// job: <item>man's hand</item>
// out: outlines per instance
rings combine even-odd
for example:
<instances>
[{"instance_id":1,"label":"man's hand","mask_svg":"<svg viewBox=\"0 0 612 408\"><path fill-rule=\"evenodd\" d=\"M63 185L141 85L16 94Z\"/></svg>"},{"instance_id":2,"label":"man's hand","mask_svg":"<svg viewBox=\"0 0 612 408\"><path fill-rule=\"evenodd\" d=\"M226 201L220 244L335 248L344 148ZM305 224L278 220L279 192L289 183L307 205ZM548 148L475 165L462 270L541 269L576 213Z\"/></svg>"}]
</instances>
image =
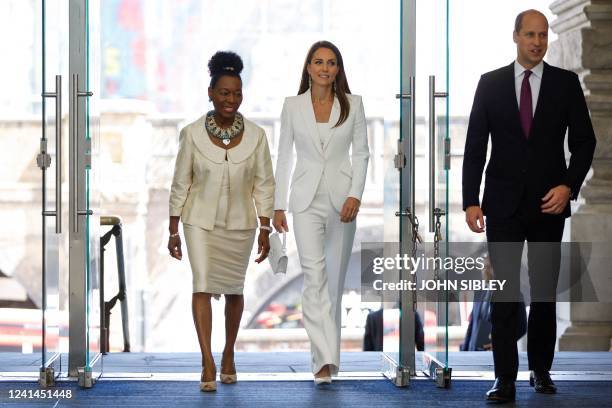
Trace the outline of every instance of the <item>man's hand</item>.
<instances>
[{"instance_id":1,"label":"man's hand","mask_svg":"<svg viewBox=\"0 0 612 408\"><path fill-rule=\"evenodd\" d=\"M568 186L564 185L559 185L549 190L547 194L542 198L543 203L541 207L542 212L548 214L561 214L566 207L569 201L571 194L571 190Z\"/></svg>"},{"instance_id":2,"label":"man's hand","mask_svg":"<svg viewBox=\"0 0 612 408\"><path fill-rule=\"evenodd\" d=\"M360 201L356 198L352 197L348 197L345 202L340 213L341 222L346 223L352 222L356 217L359 210L360 205Z\"/></svg>"},{"instance_id":3,"label":"man's hand","mask_svg":"<svg viewBox=\"0 0 612 408\"><path fill-rule=\"evenodd\" d=\"M471 230L476 233L480 233L484 232L484 228L485 226L483 213L480 206L474 205L475 206L470 206L466 208L466 222Z\"/></svg>"}]
</instances>

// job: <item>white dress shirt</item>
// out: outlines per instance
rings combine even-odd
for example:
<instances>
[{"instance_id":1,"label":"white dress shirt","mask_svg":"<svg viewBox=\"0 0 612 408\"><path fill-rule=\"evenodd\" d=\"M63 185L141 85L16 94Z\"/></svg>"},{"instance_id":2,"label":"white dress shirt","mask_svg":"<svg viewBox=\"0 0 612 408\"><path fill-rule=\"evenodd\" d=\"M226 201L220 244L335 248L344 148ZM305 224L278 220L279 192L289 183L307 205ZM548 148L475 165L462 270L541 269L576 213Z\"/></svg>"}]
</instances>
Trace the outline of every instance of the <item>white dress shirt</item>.
<instances>
[{"instance_id":1,"label":"white dress shirt","mask_svg":"<svg viewBox=\"0 0 612 408\"><path fill-rule=\"evenodd\" d=\"M535 112L537 104L544 66L543 60L540 63L531 69L532 73L529 79L532 97L532 115L535 115ZM517 60L514 64L515 86L517 102L520 111L520 98L522 82L524 77L524 73L527 69L522 66Z\"/></svg>"}]
</instances>

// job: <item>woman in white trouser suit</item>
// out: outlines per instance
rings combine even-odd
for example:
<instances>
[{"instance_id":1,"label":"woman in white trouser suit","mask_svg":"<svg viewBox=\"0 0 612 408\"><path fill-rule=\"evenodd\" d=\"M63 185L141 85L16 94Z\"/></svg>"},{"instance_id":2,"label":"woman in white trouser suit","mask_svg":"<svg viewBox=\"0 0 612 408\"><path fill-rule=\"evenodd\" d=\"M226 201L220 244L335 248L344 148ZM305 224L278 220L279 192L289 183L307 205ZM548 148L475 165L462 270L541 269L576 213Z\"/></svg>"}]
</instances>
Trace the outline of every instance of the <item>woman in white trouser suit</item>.
<instances>
[{"instance_id":1,"label":"woman in white trouser suit","mask_svg":"<svg viewBox=\"0 0 612 408\"><path fill-rule=\"evenodd\" d=\"M304 276L303 300L302 304L304 323L311 342L312 370L317 384L331 382L331 375L337 373L339 368L341 299L356 227L355 221L364 187L369 156L365 117L361 97L351 94L345 75L342 57L337 47L326 41L319 41L310 48L305 61L298 95L286 99L283 107L276 173L274 227L279 231L288 231L286 216L289 179L294 160L293 145L298 159L293 173L288 209L292 212L296 243Z\"/></svg>"}]
</instances>

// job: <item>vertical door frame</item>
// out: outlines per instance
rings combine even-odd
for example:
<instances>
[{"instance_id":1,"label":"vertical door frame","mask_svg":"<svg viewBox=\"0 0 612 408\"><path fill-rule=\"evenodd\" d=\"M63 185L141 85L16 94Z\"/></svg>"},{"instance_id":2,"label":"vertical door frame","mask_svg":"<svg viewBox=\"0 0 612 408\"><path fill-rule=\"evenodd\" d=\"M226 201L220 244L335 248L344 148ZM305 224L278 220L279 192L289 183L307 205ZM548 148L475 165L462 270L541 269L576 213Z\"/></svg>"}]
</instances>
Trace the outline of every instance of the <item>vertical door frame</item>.
<instances>
[{"instance_id":1,"label":"vertical door frame","mask_svg":"<svg viewBox=\"0 0 612 408\"><path fill-rule=\"evenodd\" d=\"M73 98L75 93L73 79L73 75L78 75L78 92L85 89L87 69L86 16L86 0L69 0L69 104L69 192L69 319L69 376L73 377L78 375L78 368L86 366L87 334L87 311L86 264L87 238L86 221L85 217L77 215L78 232L75 232L75 212L85 207L85 145L83 136L86 131L86 107L85 98ZM75 131L79 138L75 150ZM78 107L78 116L74 119L75 107ZM76 201L73 195L77 193Z\"/></svg>"},{"instance_id":2,"label":"vertical door frame","mask_svg":"<svg viewBox=\"0 0 612 408\"><path fill-rule=\"evenodd\" d=\"M399 251L401 255L408 254L412 255L413 232L411 218L415 211L414 206L414 115L414 109L415 97L413 88L416 68L416 0L401 0L400 43L400 92L398 96L400 103L400 138L398 142L398 150L396 158L396 167L400 170L399 183L399 206L397 215L399 216ZM386 377L397 386L402 387L409 385L410 377L416 375L415 330L416 292L408 290L400 291L398 300L399 316L399 351L397 360L383 352L383 372ZM400 281L414 279L410 270L401 269L399 277Z\"/></svg>"},{"instance_id":3,"label":"vertical door frame","mask_svg":"<svg viewBox=\"0 0 612 408\"><path fill-rule=\"evenodd\" d=\"M411 121L410 109L411 103L415 103L414 89L410 90L412 78L416 76L416 0L402 0L401 45L401 94L410 95L410 99L400 99L401 110L400 121L401 143L406 159L406 165L400 169L400 205L401 209L410 208L410 213L415 214L414 201L415 188L414 183L414 168L415 152L413 151L415 144L409 142L416 137L413 133L414 125ZM415 352L415 319L413 306L416 294L414 291L402 291L400 297L400 365L405 369L409 370L410 376L416 375ZM400 227L400 254L411 254L413 237L412 226L409 216L401 218ZM400 279L411 279L410 271L402 270Z\"/></svg>"}]
</instances>

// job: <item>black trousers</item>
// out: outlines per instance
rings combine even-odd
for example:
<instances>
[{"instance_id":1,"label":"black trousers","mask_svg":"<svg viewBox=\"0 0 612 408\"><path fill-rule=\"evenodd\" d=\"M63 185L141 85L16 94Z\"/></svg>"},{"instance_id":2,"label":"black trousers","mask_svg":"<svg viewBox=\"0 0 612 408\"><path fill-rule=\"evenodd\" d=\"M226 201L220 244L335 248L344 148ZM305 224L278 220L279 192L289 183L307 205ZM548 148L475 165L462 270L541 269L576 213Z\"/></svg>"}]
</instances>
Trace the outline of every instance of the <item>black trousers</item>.
<instances>
[{"instance_id":1,"label":"black trousers","mask_svg":"<svg viewBox=\"0 0 612 408\"><path fill-rule=\"evenodd\" d=\"M520 323L520 307L525 307L519 301L521 259L525 240L528 244L527 255L531 301L528 321L527 342L529 369L537 371L549 371L552 365L556 340L556 308L555 297L560 265L560 243L563 233L565 219L560 215L539 214L535 216L527 216L519 210L517 214L505 219L486 218L486 230L490 259L495 279L507 279L507 287L499 298L494 297L491 306L491 332L495 372L495 376L516 380L518 369L517 328Z\"/></svg>"}]
</instances>

